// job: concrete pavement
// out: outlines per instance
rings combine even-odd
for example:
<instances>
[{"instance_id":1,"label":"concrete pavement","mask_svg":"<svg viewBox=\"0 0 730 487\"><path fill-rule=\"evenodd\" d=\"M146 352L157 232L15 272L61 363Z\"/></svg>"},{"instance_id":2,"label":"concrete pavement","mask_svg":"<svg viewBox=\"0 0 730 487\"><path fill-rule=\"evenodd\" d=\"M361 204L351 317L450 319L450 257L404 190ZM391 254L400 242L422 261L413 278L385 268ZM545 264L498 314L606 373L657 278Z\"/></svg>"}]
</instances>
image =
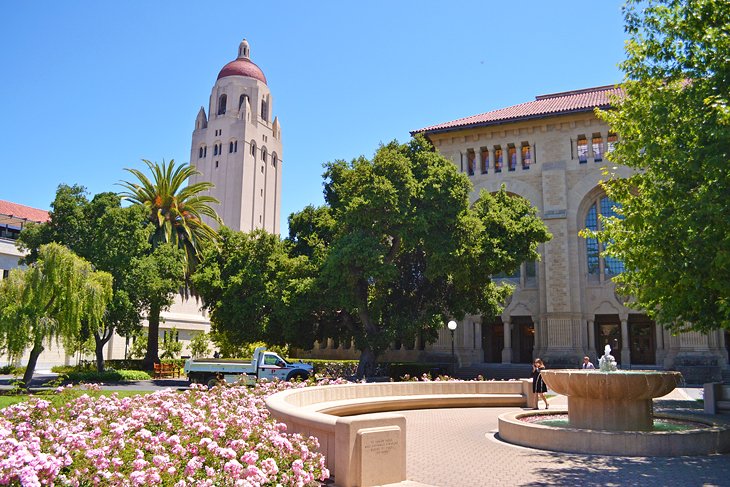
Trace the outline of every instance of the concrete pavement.
<instances>
[{"instance_id":1,"label":"concrete pavement","mask_svg":"<svg viewBox=\"0 0 730 487\"><path fill-rule=\"evenodd\" d=\"M407 418L407 482L398 487L439 487L536 486L684 486L730 486L730 455L664 458L660 457L625 457L558 453L515 446L501 441L498 436L498 416L515 408L474 408L408 411L398 412ZM655 409L659 411L676 410L684 413L701 414L701 405L694 400L701 396L699 388L676 390L663 398L655 400ZM550 398L551 409L567 408L567 399L563 395Z\"/></svg>"}]
</instances>

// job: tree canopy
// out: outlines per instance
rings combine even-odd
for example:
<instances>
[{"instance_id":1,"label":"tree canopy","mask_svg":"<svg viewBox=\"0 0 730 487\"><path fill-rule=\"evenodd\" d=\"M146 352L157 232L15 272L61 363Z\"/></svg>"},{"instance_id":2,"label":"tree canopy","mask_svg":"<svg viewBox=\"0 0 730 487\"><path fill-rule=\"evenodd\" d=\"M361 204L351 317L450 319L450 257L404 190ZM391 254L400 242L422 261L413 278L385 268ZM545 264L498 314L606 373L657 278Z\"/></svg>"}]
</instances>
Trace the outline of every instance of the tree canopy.
<instances>
[{"instance_id":1,"label":"tree canopy","mask_svg":"<svg viewBox=\"0 0 730 487\"><path fill-rule=\"evenodd\" d=\"M66 248L56 243L40 246L37 255L37 260L26 269L13 269L7 279L0 280L0 336L9 355L17 357L23 354L27 348L32 348L23 380L26 385L30 383L38 358L46 345L55 339L72 338L77 337L82 321L86 320L93 329L102 321L106 307L112 296L112 277L109 273L93 270L90 264Z\"/></svg>"},{"instance_id":2,"label":"tree canopy","mask_svg":"<svg viewBox=\"0 0 730 487\"><path fill-rule=\"evenodd\" d=\"M83 186L60 185L57 190L48 222L37 225L30 225L21 232L19 242L21 248L27 250L26 263L36 262L41 245L53 242L60 243L91 263L95 269L109 272L113 277L113 297L97 327L89 328L87 322L82 329L93 336L98 370L103 371L103 348L115 332L125 337L140 328L142 306L138 293L139 285L130 278L134 275L130 271L133 259L143 256L150 251L149 236L152 227L146 224L144 212L136 206L122 208L119 196L110 192L97 194L90 201Z\"/></svg>"},{"instance_id":3,"label":"tree canopy","mask_svg":"<svg viewBox=\"0 0 730 487\"><path fill-rule=\"evenodd\" d=\"M297 327L299 312L293 306L301 296L301 287L306 285L307 279L311 274L306 257L289 257L285 244L276 236L259 229L251 233L235 232L224 227L220 232L220 245L207 248L197 272L192 277L194 285L210 314L214 341L228 354L245 344L260 341L270 344L282 345L288 342L300 343L299 334L307 334L304 328Z\"/></svg>"},{"instance_id":4,"label":"tree canopy","mask_svg":"<svg viewBox=\"0 0 730 487\"><path fill-rule=\"evenodd\" d=\"M627 78L623 84L625 96L615 101L615 109L599 114L619 136L619 143L609 157L613 162L638 169L634 175L626 179L612 177L604 185L609 196L621 205L620 217L606 222L600 238L609 243L606 253L624 261L626 270L615 279L620 292L635 299L634 306L643 309L673 331L694 330L705 331L721 327L730 328L730 174L727 167L730 148L730 5L726 0L630 0L625 8L626 29L630 37L626 47L627 59L621 64Z\"/></svg>"},{"instance_id":5,"label":"tree canopy","mask_svg":"<svg viewBox=\"0 0 730 487\"><path fill-rule=\"evenodd\" d=\"M309 295L318 297L310 316L321 316L323 325L316 335L346 334L353 339L362 356L358 375L371 375L378 355L393 341L435 340L438 332L451 317L461 318L468 313L496 316L511 288L495 284L489 276L503 272L512 272L524 261L538 259L537 245L551 238L546 228L527 201L507 194L504 190L494 195L481 193L476 203L470 208L469 197L472 187L467 177L459 173L451 162L437 153L424 137L418 136L407 144L391 143L380 147L371 161L361 157L350 162L336 161L326 165L324 190L326 206L318 209L308 208L291 218L290 242L295 253L313 258L316 268Z\"/></svg>"}]
</instances>

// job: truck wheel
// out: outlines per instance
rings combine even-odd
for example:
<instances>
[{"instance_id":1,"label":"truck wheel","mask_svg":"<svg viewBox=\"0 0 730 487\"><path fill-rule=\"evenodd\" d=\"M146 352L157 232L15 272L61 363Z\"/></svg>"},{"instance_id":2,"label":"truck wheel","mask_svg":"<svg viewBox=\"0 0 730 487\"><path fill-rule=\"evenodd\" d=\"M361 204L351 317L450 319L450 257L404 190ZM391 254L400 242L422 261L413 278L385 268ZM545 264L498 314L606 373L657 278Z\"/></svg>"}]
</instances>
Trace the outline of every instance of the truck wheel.
<instances>
[{"instance_id":1,"label":"truck wheel","mask_svg":"<svg viewBox=\"0 0 730 487\"><path fill-rule=\"evenodd\" d=\"M307 379L309 375L305 372L301 371L293 371L288 375L286 380L289 381L303 381Z\"/></svg>"}]
</instances>

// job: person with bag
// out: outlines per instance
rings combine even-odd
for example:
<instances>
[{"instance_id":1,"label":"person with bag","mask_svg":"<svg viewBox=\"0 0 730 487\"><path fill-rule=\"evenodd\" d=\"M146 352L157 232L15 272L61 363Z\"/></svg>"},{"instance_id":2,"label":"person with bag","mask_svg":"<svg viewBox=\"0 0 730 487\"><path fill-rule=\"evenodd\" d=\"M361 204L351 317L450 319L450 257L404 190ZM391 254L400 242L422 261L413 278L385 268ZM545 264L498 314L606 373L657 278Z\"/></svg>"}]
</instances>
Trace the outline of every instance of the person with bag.
<instances>
[{"instance_id":1,"label":"person with bag","mask_svg":"<svg viewBox=\"0 0 730 487\"><path fill-rule=\"evenodd\" d=\"M542 378L541 371L545 368L544 364L540 358L536 358L533 364L532 373L533 387L533 391L537 396L537 397L534 409L539 409L539 400L542 399L545 404L545 409L549 409L549 405L545 395L547 391L547 387Z\"/></svg>"}]
</instances>

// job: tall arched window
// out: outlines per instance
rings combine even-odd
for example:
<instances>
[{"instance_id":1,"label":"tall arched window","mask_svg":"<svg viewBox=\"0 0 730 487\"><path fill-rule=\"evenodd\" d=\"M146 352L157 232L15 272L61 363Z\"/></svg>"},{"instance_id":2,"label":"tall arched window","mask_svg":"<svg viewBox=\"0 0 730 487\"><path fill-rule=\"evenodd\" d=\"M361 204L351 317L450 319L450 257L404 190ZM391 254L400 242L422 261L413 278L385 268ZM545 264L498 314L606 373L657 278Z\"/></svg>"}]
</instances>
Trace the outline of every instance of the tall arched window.
<instances>
[{"instance_id":1,"label":"tall arched window","mask_svg":"<svg viewBox=\"0 0 730 487\"><path fill-rule=\"evenodd\" d=\"M272 165L273 167L277 167L278 163L278 157L276 152L273 152L272 155Z\"/></svg>"},{"instance_id":2,"label":"tall arched window","mask_svg":"<svg viewBox=\"0 0 730 487\"><path fill-rule=\"evenodd\" d=\"M255 141L252 140L250 144L250 153L254 158L255 160L256 156L256 149L257 149Z\"/></svg>"},{"instance_id":3,"label":"tall arched window","mask_svg":"<svg viewBox=\"0 0 730 487\"><path fill-rule=\"evenodd\" d=\"M589 275L602 276L609 278L619 274L624 270L623 262L612 257L606 256L602 258L600 254L605 248L604 243L595 238L586 238L586 247L587 269ZM619 216L615 210L621 206L607 196L603 195L594 200L591 204L586 214L585 221L585 228L590 230L597 231L602 229L601 217L605 218L615 216Z\"/></svg>"},{"instance_id":4,"label":"tall arched window","mask_svg":"<svg viewBox=\"0 0 730 487\"><path fill-rule=\"evenodd\" d=\"M266 147L262 147L261 152L262 163L263 162L267 162L267 159L268 155Z\"/></svg>"},{"instance_id":5,"label":"tall arched window","mask_svg":"<svg viewBox=\"0 0 730 487\"><path fill-rule=\"evenodd\" d=\"M241 109L244 104L244 103L248 98L249 97L245 94L241 94L239 98L239 110Z\"/></svg>"},{"instance_id":6,"label":"tall arched window","mask_svg":"<svg viewBox=\"0 0 730 487\"><path fill-rule=\"evenodd\" d=\"M218 109L217 113L218 115L222 115L226 113L227 95L224 94L219 97L218 102Z\"/></svg>"},{"instance_id":7,"label":"tall arched window","mask_svg":"<svg viewBox=\"0 0 730 487\"><path fill-rule=\"evenodd\" d=\"M261 103L261 117L264 121L268 121L268 106L269 104L268 97L263 97Z\"/></svg>"}]
</instances>

